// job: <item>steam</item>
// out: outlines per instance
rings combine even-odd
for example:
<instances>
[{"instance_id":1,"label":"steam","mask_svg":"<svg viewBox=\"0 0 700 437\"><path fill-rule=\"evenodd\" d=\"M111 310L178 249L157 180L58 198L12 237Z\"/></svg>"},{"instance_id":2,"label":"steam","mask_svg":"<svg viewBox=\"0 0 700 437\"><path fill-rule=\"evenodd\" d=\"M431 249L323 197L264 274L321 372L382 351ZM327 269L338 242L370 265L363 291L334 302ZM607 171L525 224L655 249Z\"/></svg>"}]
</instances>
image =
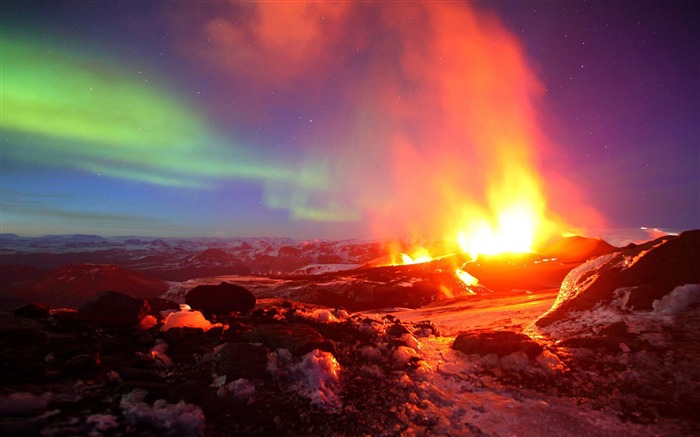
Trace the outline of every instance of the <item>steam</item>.
<instances>
[{"instance_id":1,"label":"steam","mask_svg":"<svg viewBox=\"0 0 700 437\"><path fill-rule=\"evenodd\" d=\"M548 188L542 181L553 180L561 192L562 177L542 168L541 158L555 156L539 125L537 106L543 90L516 38L491 14L476 10L467 3L439 2L347 3L343 2L235 3L200 27L209 44L203 59L237 81L245 81L257 89L287 90L295 98L304 93L305 102L285 101L291 112L296 104L314 106L319 95L335 98L335 108L321 115L302 142L306 165L325 170L326 180L319 186L271 183L265 188L268 207L291 210L294 218L322 220L368 220L375 235L410 234L441 237L450 223L488 215L504 197L526 194L540 214L547 208ZM592 218L579 203L557 205L585 222ZM569 199L578 199L572 186L566 186L563 194ZM184 46L195 57L195 45Z\"/></svg>"}]
</instances>

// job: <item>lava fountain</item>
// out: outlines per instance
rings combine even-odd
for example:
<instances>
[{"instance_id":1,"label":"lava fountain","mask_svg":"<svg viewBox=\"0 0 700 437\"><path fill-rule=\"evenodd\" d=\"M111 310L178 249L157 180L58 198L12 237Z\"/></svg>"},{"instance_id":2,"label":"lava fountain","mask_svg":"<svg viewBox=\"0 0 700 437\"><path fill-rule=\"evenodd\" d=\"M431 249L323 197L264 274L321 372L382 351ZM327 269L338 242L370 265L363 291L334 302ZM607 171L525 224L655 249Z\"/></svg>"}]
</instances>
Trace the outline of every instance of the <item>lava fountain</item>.
<instances>
[{"instance_id":1,"label":"lava fountain","mask_svg":"<svg viewBox=\"0 0 700 437\"><path fill-rule=\"evenodd\" d=\"M400 79L385 84L386 88L377 91L371 114L383 120L387 128L378 128L363 137L389 144L393 181L390 199L384 200L380 210L367 209L380 236L402 228L415 244L405 252L410 254L429 246L423 242L440 239L452 245L445 253L460 252L475 258L483 254L524 253L576 229L598 225L598 220L579 199L576 188L566 183L559 172L566 171L560 156L541 128L540 101L544 94L544 88L527 59L520 43L496 16L466 4L446 3L401 4L402 15L392 9L390 26L400 44L396 61L401 67ZM409 255L403 261L413 263L417 257Z\"/></svg>"}]
</instances>

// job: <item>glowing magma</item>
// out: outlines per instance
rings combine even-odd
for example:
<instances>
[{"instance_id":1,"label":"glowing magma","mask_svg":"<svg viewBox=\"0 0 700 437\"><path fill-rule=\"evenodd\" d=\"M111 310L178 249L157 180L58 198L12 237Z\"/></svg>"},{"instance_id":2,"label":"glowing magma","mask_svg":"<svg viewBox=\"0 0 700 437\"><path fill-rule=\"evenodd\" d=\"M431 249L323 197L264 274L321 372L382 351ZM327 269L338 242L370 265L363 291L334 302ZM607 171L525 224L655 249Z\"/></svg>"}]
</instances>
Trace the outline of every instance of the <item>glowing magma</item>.
<instances>
[{"instance_id":1,"label":"glowing magma","mask_svg":"<svg viewBox=\"0 0 700 437\"><path fill-rule=\"evenodd\" d=\"M363 139L388 143L394 179L390 198L382 203L381 209L371 211L377 233L383 234L402 226L412 235L454 242L457 249L472 255L527 251L566 230L571 217L564 217L548 205L550 185L544 181L558 181L556 163L556 154L541 130L537 106L544 89L531 68L517 39L494 17L463 4L449 3L401 4L404 14L385 13L384 17L401 42L398 63L403 68L398 80L393 76L374 91L372 105L362 106L384 122L362 127ZM578 211L573 193L571 197L558 204L571 205L565 212ZM430 31L416 25L416 17L423 17L422 22ZM374 196L368 195L368 202L378 202ZM574 217L585 222L585 216Z\"/></svg>"},{"instance_id":2,"label":"glowing magma","mask_svg":"<svg viewBox=\"0 0 700 437\"><path fill-rule=\"evenodd\" d=\"M537 175L521 169L521 183L517 184L492 187L486 208L471 204L465 207L463 223L459 228L456 238L460 249L474 258L481 254L493 255L500 253L524 253L532 251L538 237L543 238L556 232L557 226L551 223L546 215L545 202L537 181Z\"/></svg>"}]
</instances>

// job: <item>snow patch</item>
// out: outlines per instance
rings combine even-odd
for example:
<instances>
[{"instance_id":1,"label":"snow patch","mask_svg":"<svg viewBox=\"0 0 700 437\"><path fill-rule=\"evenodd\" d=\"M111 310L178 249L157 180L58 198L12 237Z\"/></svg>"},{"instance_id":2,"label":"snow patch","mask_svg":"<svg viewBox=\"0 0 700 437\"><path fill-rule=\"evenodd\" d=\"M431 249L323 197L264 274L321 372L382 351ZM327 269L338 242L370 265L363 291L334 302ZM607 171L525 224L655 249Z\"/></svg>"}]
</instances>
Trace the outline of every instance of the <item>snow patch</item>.
<instances>
[{"instance_id":1,"label":"snow patch","mask_svg":"<svg viewBox=\"0 0 700 437\"><path fill-rule=\"evenodd\" d=\"M88 424L92 424L97 431L107 431L120 427L116 416L109 414L95 414L87 417L86 422Z\"/></svg>"},{"instance_id":2,"label":"snow patch","mask_svg":"<svg viewBox=\"0 0 700 437\"><path fill-rule=\"evenodd\" d=\"M45 410L52 398L52 393L33 394L28 392L16 392L0 396L0 416L29 416Z\"/></svg>"},{"instance_id":3,"label":"snow patch","mask_svg":"<svg viewBox=\"0 0 700 437\"><path fill-rule=\"evenodd\" d=\"M294 366L292 370L298 376L298 382L295 386L300 394L310 399L311 403L322 407L329 410L337 410L341 405L340 396L336 393L339 388L339 374L341 370L341 366L331 353L315 349L302 357L302 361Z\"/></svg>"},{"instance_id":4,"label":"snow patch","mask_svg":"<svg viewBox=\"0 0 700 437\"><path fill-rule=\"evenodd\" d=\"M168 346L165 341L159 340L156 344L150 351L150 355L151 359L155 362L156 366L164 368L172 367L173 363L171 359L166 355L166 353Z\"/></svg>"},{"instance_id":5,"label":"snow patch","mask_svg":"<svg viewBox=\"0 0 700 437\"><path fill-rule=\"evenodd\" d=\"M662 299L656 300L651 305L656 313L664 315L676 315L692 305L699 304L700 302L700 284L686 284L684 285L675 287L672 292L663 297Z\"/></svg>"},{"instance_id":6,"label":"snow patch","mask_svg":"<svg viewBox=\"0 0 700 437\"><path fill-rule=\"evenodd\" d=\"M301 318L307 320L325 323L337 322L338 320L330 310L323 308L317 308L306 312L302 311L297 312L296 315Z\"/></svg>"},{"instance_id":7,"label":"snow patch","mask_svg":"<svg viewBox=\"0 0 700 437\"><path fill-rule=\"evenodd\" d=\"M412 360L420 360L420 357L416 351L412 348L405 346L398 346L393 354L393 358L396 365L400 367L408 364Z\"/></svg>"},{"instance_id":8,"label":"snow patch","mask_svg":"<svg viewBox=\"0 0 700 437\"><path fill-rule=\"evenodd\" d=\"M409 333L405 333L398 339L403 342L404 342L406 346L411 348L416 351L419 351L421 348L421 344L416 337L415 337Z\"/></svg>"},{"instance_id":9,"label":"snow patch","mask_svg":"<svg viewBox=\"0 0 700 437\"><path fill-rule=\"evenodd\" d=\"M229 397L239 401L248 405L250 405L255 402L256 388L251 382L244 378L240 378L222 386L217 391L217 395L221 397Z\"/></svg>"},{"instance_id":10,"label":"snow patch","mask_svg":"<svg viewBox=\"0 0 700 437\"><path fill-rule=\"evenodd\" d=\"M327 273L337 272L351 270L361 266L361 264L311 264L304 267L297 269L292 272L292 275L319 275Z\"/></svg>"},{"instance_id":11,"label":"snow patch","mask_svg":"<svg viewBox=\"0 0 700 437\"><path fill-rule=\"evenodd\" d=\"M556 300L551 309L558 308L562 303L577 295L582 291L588 288L599 276L602 269L607 268L622 268L625 262L625 257L616 252L595 258L584 263L570 271L563 280Z\"/></svg>"},{"instance_id":12,"label":"snow patch","mask_svg":"<svg viewBox=\"0 0 700 437\"><path fill-rule=\"evenodd\" d=\"M163 399L156 400L152 405L145 402L147 392L139 388L121 397L120 407L129 426L146 425L151 427L158 431L159 435L177 437L197 437L204 434L205 424L205 419L202 409L198 406L181 401L176 404L169 404Z\"/></svg>"}]
</instances>

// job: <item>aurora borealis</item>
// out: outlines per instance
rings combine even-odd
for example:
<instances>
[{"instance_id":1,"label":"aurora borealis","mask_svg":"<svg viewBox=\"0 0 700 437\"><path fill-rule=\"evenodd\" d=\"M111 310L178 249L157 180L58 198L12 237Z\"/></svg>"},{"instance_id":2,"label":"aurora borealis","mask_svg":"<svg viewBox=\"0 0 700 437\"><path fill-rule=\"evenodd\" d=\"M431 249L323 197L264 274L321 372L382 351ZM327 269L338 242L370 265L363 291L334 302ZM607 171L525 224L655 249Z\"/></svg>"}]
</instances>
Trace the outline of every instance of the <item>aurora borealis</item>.
<instances>
[{"instance_id":1,"label":"aurora borealis","mask_svg":"<svg viewBox=\"0 0 700 437\"><path fill-rule=\"evenodd\" d=\"M1 6L2 105L1 196L2 231L28 235L62 233L173 236L286 236L298 238L345 238L417 233L432 235L466 214L463 205L487 205L510 186L540 193L550 212L578 228L653 226L684 230L700 226L700 51L695 8L684 3L416 2L405 3L359 2L5 2Z\"/></svg>"}]
</instances>

